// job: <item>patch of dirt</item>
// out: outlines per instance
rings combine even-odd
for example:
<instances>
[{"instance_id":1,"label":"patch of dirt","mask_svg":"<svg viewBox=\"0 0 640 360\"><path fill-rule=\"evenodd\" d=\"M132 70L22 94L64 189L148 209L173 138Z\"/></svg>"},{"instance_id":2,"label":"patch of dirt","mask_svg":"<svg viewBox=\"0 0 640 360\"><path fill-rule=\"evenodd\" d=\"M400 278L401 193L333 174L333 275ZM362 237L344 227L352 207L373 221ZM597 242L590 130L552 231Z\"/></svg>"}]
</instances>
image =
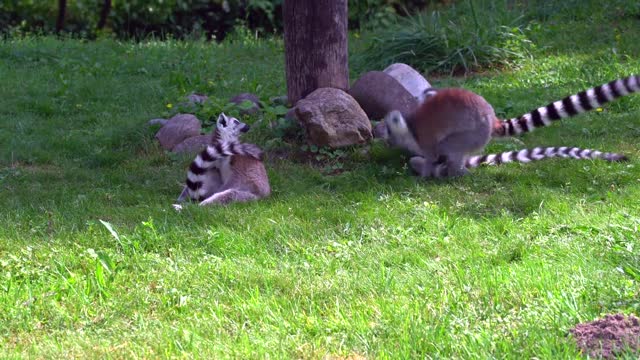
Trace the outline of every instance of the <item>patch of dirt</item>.
<instances>
[{"instance_id":1,"label":"patch of dirt","mask_svg":"<svg viewBox=\"0 0 640 360\"><path fill-rule=\"evenodd\" d=\"M612 359L624 352L637 352L640 347L640 320L636 317L632 315L628 316L621 314L606 315L605 318L596 320L592 322L579 324L569 331L576 340L578 346L584 354L596 358Z\"/></svg>"}]
</instances>

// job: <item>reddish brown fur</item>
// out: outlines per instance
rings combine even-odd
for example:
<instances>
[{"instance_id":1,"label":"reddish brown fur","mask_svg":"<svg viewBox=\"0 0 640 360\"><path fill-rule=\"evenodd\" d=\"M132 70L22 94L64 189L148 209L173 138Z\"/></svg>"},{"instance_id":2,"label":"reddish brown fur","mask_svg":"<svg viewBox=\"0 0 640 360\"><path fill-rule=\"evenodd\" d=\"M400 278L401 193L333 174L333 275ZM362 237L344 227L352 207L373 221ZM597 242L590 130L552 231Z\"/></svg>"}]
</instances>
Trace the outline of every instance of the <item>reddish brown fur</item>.
<instances>
[{"instance_id":1,"label":"reddish brown fur","mask_svg":"<svg viewBox=\"0 0 640 360\"><path fill-rule=\"evenodd\" d=\"M497 137L504 136L505 134L505 126L503 122L503 121L496 117L493 124L492 136Z\"/></svg>"},{"instance_id":2,"label":"reddish brown fur","mask_svg":"<svg viewBox=\"0 0 640 360\"><path fill-rule=\"evenodd\" d=\"M416 139L422 148L431 149L445 137L452 133L458 127L461 131L476 127L477 119L470 121L471 116L463 116L460 114L482 114L491 115L495 118L493 110L484 98L468 90L456 88L438 90L437 94L431 97L418 108L412 117L412 121L414 126ZM468 129L464 129L465 125Z\"/></svg>"}]
</instances>

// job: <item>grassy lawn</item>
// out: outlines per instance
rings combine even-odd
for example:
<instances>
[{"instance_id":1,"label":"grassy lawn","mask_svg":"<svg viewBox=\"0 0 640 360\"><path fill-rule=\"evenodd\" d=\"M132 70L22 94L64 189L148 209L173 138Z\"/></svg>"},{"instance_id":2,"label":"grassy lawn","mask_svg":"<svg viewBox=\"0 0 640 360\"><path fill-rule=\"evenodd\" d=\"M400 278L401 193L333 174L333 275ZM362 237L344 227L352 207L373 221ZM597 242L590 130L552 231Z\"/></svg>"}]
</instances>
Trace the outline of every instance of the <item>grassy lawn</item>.
<instances>
[{"instance_id":1,"label":"grassy lawn","mask_svg":"<svg viewBox=\"0 0 640 360\"><path fill-rule=\"evenodd\" d=\"M629 96L594 112L541 129L519 139L491 143L487 152L525 147L571 145L625 153L633 159L628 164L563 160L480 168L461 179L427 182L410 176L402 154L375 144L368 156L352 150L341 175L326 175L321 167L279 158L267 163L274 195L264 201L221 208L189 206L179 214L170 207L179 193L190 159L161 151L145 121L168 113L166 105L197 89L221 100L248 90L265 99L285 93L283 46L279 41L254 41L215 45L197 42L146 42L138 44L105 40L94 42L29 37L0 41L0 353L13 357L60 358L74 357L141 358L391 358L579 358L567 331L576 324L613 312L638 313L640 306L640 161L640 95ZM640 73L640 22L634 18L613 18L611 23L547 23L533 34L537 50L514 71L492 72L465 78L434 77L435 86L462 86L482 94L502 116L516 116L564 96L627 75ZM262 140L269 134L248 134ZM353 81L361 69L352 69Z\"/></svg>"}]
</instances>

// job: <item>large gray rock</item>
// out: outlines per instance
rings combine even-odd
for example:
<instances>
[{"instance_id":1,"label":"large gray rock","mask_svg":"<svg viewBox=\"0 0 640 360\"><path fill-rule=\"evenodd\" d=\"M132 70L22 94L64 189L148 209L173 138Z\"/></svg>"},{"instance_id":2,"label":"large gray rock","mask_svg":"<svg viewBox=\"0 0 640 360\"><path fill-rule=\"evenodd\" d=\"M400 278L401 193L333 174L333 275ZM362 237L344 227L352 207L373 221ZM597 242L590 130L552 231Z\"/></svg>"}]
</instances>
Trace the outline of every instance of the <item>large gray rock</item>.
<instances>
[{"instance_id":1,"label":"large gray rock","mask_svg":"<svg viewBox=\"0 0 640 360\"><path fill-rule=\"evenodd\" d=\"M314 145L323 146L338 147L364 143L372 137L371 130L371 124L365 113L355 100L342 90L331 88L321 88L314 91L305 98L297 102L295 109L295 117L306 130L309 139Z\"/></svg>"},{"instance_id":2,"label":"large gray rock","mask_svg":"<svg viewBox=\"0 0 640 360\"><path fill-rule=\"evenodd\" d=\"M406 116L413 112L419 104L419 99L427 88L431 88L430 84L419 72L407 65L402 63L395 63L386 68L384 71L372 71L364 74L355 82L348 93L353 96L370 118L375 119L382 119L386 114L392 110L398 110Z\"/></svg>"},{"instance_id":3,"label":"large gray rock","mask_svg":"<svg viewBox=\"0 0 640 360\"><path fill-rule=\"evenodd\" d=\"M412 113L418 105L418 100L399 82L389 74L379 71L372 71L364 74L355 82L349 90L349 94L355 99L366 113L372 119L382 119L386 114L392 110L397 110L406 116Z\"/></svg>"},{"instance_id":4,"label":"large gray rock","mask_svg":"<svg viewBox=\"0 0 640 360\"><path fill-rule=\"evenodd\" d=\"M187 138L175 146L171 151L178 153L196 153L202 150L205 146L209 144L211 140L211 135L198 135L191 137Z\"/></svg>"},{"instance_id":5,"label":"large gray rock","mask_svg":"<svg viewBox=\"0 0 640 360\"><path fill-rule=\"evenodd\" d=\"M408 65L401 63L394 63L382 71L395 79L414 97L419 98L427 88L431 88L431 86L427 80L417 71Z\"/></svg>"},{"instance_id":6,"label":"large gray rock","mask_svg":"<svg viewBox=\"0 0 640 360\"><path fill-rule=\"evenodd\" d=\"M248 100L254 104L247 109L243 109L239 112L242 114L254 114L260 110L260 102L259 98L255 95L250 93L241 93L231 98L229 102L239 105Z\"/></svg>"},{"instance_id":7,"label":"large gray rock","mask_svg":"<svg viewBox=\"0 0 640 360\"><path fill-rule=\"evenodd\" d=\"M187 138L199 135L201 130L201 123L193 114L177 114L166 122L166 124L157 132L155 136L158 140L163 148L167 150L171 150L178 144Z\"/></svg>"}]
</instances>

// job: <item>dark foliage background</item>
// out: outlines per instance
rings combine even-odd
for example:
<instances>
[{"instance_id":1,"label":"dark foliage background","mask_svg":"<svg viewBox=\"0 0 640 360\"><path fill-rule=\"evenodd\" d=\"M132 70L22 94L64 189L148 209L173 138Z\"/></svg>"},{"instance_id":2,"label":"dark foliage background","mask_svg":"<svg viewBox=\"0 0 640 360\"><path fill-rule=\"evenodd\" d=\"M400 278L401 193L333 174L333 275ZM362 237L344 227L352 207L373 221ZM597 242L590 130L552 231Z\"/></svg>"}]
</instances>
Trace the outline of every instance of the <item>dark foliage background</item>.
<instances>
[{"instance_id":1,"label":"dark foliage background","mask_svg":"<svg viewBox=\"0 0 640 360\"><path fill-rule=\"evenodd\" d=\"M105 29L98 29L100 14L105 4L105 0L77 0L67 2L65 21L61 31L81 36L94 37L102 33L113 33L119 38L140 38L152 35L162 37L170 36L175 38L204 37L222 40L234 26L241 24L252 30L261 34L277 33L282 31L282 0L111 0ZM52 33L56 31L56 22L60 4L56 1L28 0L0 0L0 31L4 33L23 32ZM374 27L387 24L395 15L406 15L422 9L431 3L441 3L443 0L349 0L349 24L352 29L357 29L367 26Z\"/></svg>"}]
</instances>

